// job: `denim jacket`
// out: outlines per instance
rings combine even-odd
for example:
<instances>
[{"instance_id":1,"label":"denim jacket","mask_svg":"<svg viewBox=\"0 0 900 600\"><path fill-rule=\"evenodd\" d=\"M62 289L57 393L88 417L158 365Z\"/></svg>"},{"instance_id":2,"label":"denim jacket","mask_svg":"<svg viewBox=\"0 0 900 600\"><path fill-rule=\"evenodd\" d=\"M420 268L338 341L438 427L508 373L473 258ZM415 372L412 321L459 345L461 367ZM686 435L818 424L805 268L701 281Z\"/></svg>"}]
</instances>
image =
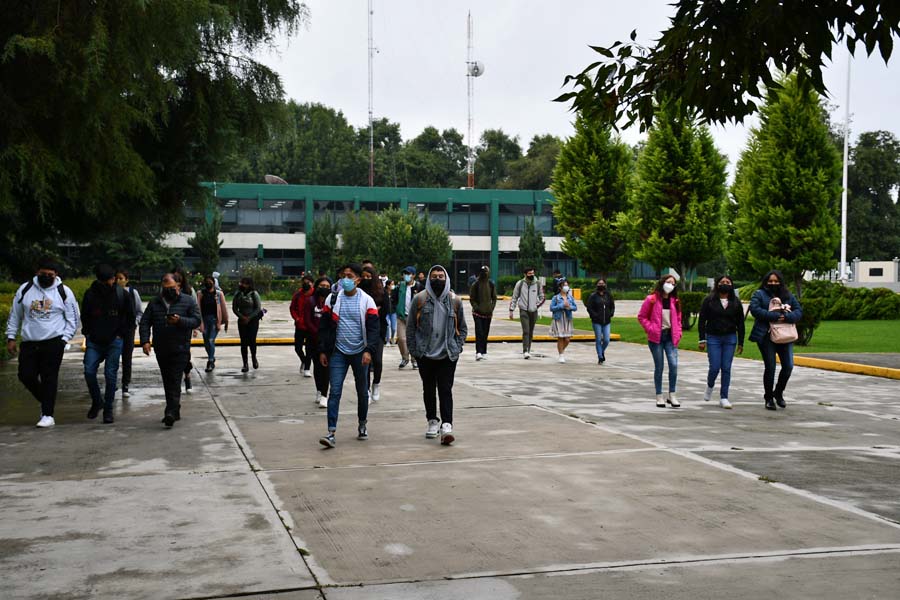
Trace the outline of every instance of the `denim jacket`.
<instances>
[{"instance_id":1,"label":"denim jacket","mask_svg":"<svg viewBox=\"0 0 900 600\"><path fill-rule=\"evenodd\" d=\"M577 310L577 305L574 297L570 296L568 298L570 309L564 309L564 299L562 294L558 294L552 297L550 308L554 320L559 320L565 315L566 319L570 320L574 311Z\"/></svg>"}]
</instances>

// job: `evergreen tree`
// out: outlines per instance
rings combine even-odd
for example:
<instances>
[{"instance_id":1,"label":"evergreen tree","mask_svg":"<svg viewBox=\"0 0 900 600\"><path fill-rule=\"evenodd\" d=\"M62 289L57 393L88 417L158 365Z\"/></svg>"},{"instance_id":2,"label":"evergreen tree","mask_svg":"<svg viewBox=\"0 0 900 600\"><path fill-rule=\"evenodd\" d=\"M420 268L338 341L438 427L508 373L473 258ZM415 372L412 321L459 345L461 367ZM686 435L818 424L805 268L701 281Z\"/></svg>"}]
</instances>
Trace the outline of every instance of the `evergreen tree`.
<instances>
[{"instance_id":1,"label":"evergreen tree","mask_svg":"<svg viewBox=\"0 0 900 600\"><path fill-rule=\"evenodd\" d=\"M629 228L633 231L636 256L658 269L676 265L687 282L687 288L692 290L694 268L699 264L719 257L723 251L724 233L724 204L726 200L725 173L726 161L716 148L707 129L699 126L672 104L659 108L656 122L638 159L628 218Z\"/></svg>"},{"instance_id":2,"label":"evergreen tree","mask_svg":"<svg viewBox=\"0 0 900 600\"><path fill-rule=\"evenodd\" d=\"M209 202L206 209L207 218L203 219L192 237L188 240L189 244L199 256L199 260L195 263L195 269L203 274L208 275L217 270L220 254L220 250L223 242L220 238L223 216L221 211L213 202Z\"/></svg>"},{"instance_id":3,"label":"evergreen tree","mask_svg":"<svg viewBox=\"0 0 900 600\"><path fill-rule=\"evenodd\" d=\"M315 219L311 229L307 234L308 238L307 243L308 250L311 255L313 268L316 272L323 271L330 276L333 277L342 260L339 252L337 236L338 232L338 226L332 214L328 214Z\"/></svg>"},{"instance_id":4,"label":"evergreen tree","mask_svg":"<svg viewBox=\"0 0 900 600\"><path fill-rule=\"evenodd\" d=\"M587 271L602 273L605 278L609 272L626 270L629 260L627 235L620 227L627 205L627 189L632 167L631 149L621 141L612 137L610 129L580 116L575 121L575 134L563 144L553 173L552 188L556 201L553 210L558 223L557 228L565 237L561 247L565 253L578 259Z\"/></svg>"},{"instance_id":5,"label":"evergreen tree","mask_svg":"<svg viewBox=\"0 0 900 600\"><path fill-rule=\"evenodd\" d=\"M900 141L891 133L884 131L862 133L851 153L851 161L848 171L848 204L847 245L848 259L858 257L864 260L891 260L900 253L900 205L893 200L892 193L900 184Z\"/></svg>"},{"instance_id":6,"label":"evergreen tree","mask_svg":"<svg viewBox=\"0 0 900 600\"><path fill-rule=\"evenodd\" d=\"M835 268L835 251L839 243L838 206L841 190L841 159L830 138L819 96L799 86L795 76L784 78L781 89L770 92L761 113L760 126L751 131L751 139L740 160L732 192L738 206L733 243L743 245L747 263L758 275L772 269L780 269L789 281L793 282L798 295L802 294L802 277L805 270L823 271Z\"/></svg>"},{"instance_id":7,"label":"evergreen tree","mask_svg":"<svg viewBox=\"0 0 900 600\"><path fill-rule=\"evenodd\" d=\"M552 175L563 141L551 134L534 136L524 157L511 161L508 165L508 171L509 175L498 187L505 189L536 190L545 190L551 185Z\"/></svg>"},{"instance_id":8,"label":"evergreen tree","mask_svg":"<svg viewBox=\"0 0 900 600\"><path fill-rule=\"evenodd\" d=\"M494 189L504 186L508 180L511 163L522 158L522 150L518 141L518 137L511 137L501 129L487 129L482 134L481 139L476 151L475 174L475 186L482 189Z\"/></svg>"},{"instance_id":9,"label":"evergreen tree","mask_svg":"<svg viewBox=\"0 0 900 600\"><path fill-rule=\"evenodd\" d=\"M518 259L519 272L524 272L525 268L532 267L538 269L538 274L542 269L543 263L546 250L542 235L535 227L534 217L525 220L525 229L520 237Z\"/></svg>"}]
</instances>

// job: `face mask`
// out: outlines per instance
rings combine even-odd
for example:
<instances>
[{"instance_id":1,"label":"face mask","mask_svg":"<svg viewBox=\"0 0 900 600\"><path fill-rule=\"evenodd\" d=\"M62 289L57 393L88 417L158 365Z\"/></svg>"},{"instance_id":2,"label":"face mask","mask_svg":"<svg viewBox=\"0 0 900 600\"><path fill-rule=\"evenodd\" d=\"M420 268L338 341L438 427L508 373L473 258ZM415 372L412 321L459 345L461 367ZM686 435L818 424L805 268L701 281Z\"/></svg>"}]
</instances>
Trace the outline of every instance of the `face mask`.
<instances>
[{"instance_id":1,"label":"face mask","mask_svg":"<svg viewBox=\"0 0 900 600\"><path fill-rule=\"evenodd\" d=\"M345 278L341 279L341 287L345 292L349 292L354 290L356 286L355 280L351 278Z\"/></svg>"},{"instance_id":2,"label":"face mask","mask_svg":"<svg viewBox=\"0 0 900 600\"><path fill-rule=\"evenodd\" d=\"M412 275L410 274L405 274L404 277L404 281L408 283L412 280Z\"/></svg>"},{"instance_id":3,"label":"face mask","mask_svg":"<svg viewBox=\"0 0 900 600\"><path fill-rule=\"evenodd\" d=\"M663 289L665 293L670 294L675 289L674 285L668 282L667 282L663 284Z\"/></svg>"},{"instance_id":4,"label":"face mask","mask_svg":"<svg viewBox=\"0 0 900 600\"><path fill-rule=\"evenodd\" d=\"M207 283L205 287L206 287L207 291L212 291L214 288L214 284L212 283Z\"/></svg>"},{"instance_id":5,"label":"face mask","mask_svg":"<svg viewBox=\"0 0 900 600\"><path fill-rule=\"evenodd\" d=\"M780 284L767 284L766 287L769 292L773 295L777 294L780 290L781 288Z\"/></svg>"},{"instance_id":6,"label":"face mask","mask_svg":"<svg viewBox=\"0 0 900 600\"><path fill-rule=\"evenodd\" d=\"M602 291L606 289L607 286L604 284L597 285L597 291Z\"/></svg>"},{"instance_id":7,"label":"face mask","mask_svg":"<svg viewBox=\"0 0 900 600\"><path fill-rule=\"evenodd\" d=\"M733 290L733 286L728 284L720 284L716 287L720 293L726 294L730 294Z\"/></svg>"},{"instance_id":8,"label":"face mask","mask_svg":"<svg viewBox=\"0 0 900 600\"><path fill-rule=\"evenodd\" d=\"M245 293L247 293L249 288L248 288L244 286L239 286L239 288L240 292Z\"/></svg>"},{"instance_id":9,"label":"face mask","mask_svg":"<svg viewBox=\"0 0 900 600\"><path fill-rule=\"evenodd\" d=\"M328 296L331 290L328 288L319 287L316 291L317 295L321 297L325 297Z\"/></svg>"},{"instance_id":10,"label":"face mask","mask_svg":"<svg viewBox=\"0 0 900 600\"><path fill-rule=\"evenodd\" d=\"M55 276L42 274L39 274L37 277L39 285L43 288L49 288L55 281Z\"/></svg>"},{"instance_id":11,"label":"face mask","mask_svg":"<svg viewBox=\"0 0 900 600\"><path fill-rule=\"evenodd\" d=\"M562 285L562 290L564 293L568 293L570 291L570 287L567 285L563 286Z\"/></svg>"},{"instance_id":12,"label":"face mask","mask_svg":"<svg viewBox=\"0 0 900 600\"><path fill-rule=\"evenodd\" d=\"M534 275L529 275L525 278L529 281L533 281L534 279Z\"/></svg>"},{"instance_id":13,"label":"face mask","mask_svg":"<svg viewBox=\"0 0 900 600\"><path fill-rule=\"evenodd\" d=\"M372 290L373 284L373 280L367 279L360 280L359 288L368 293Z\"/></svg>"},{"instance_id":14,"label":"face mask","mask_svg":"<svg viewBox=\"0 0 900 600\"><path fill-rule=\"evenodd\" d=\"M179 295L179 290L174 287L169 287L167 288L163 288L162 292L163 298L170 302L173 302L177 300Z\"/></svg>"},{"instance_id":15,"label":"face mask","mask_svg":"<svg viewBox=\"0 0 900 600\"><path fill-rule=\"evenodd\" d=\"M384 285L387 283L388 279L386 276L380 276L379 278L383 285Z\"/></svg>"},{"instance_id":16,"label":"face mask","mask_svg":"<svg viewBox=\"0 0 900 600\"><path fill-rule=\"evenodd\" d=\"M310 289L313 286L308 282L304 282L302 285L302 289L305 291Z\"/></svg>"},{"instance_id":17,"label":"face mask","mask_svg":"<svg viewBox=\"0 0 900 600\"><path fill-rule=\"evenodd\" d=\"M445 287L446 281L442 279L431 279L430 282L432 290L436 295L441 295Z\"/></svg>"}]
</instances>

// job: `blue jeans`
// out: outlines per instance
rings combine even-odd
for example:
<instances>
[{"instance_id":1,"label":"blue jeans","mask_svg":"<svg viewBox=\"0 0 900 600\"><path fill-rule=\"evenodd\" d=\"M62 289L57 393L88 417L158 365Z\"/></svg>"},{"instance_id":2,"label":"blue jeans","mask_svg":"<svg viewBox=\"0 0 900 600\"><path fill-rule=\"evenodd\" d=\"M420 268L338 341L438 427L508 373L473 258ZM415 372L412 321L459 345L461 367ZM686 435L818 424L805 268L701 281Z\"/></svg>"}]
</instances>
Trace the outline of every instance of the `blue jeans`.
<instances>
[{"instance_id":1,"label":"blue jeans","mask_svg":"<svg viewBox=\"0 0 900 600\"><path fill-rule=\"evenodd\" d=\"M368 381L367 376L368 366L362 366L362 352L354 355L345 355L336 349L329 359L330 390L327 410L328 430L333 433L336 429L342 393L342 389L348 370L352 369L356 387L358 406L358 419L361 425L366 423L368 407Z\"/></svg>"},{"instance_id":2,"label":"blue jeans","mask_svg":"<svg viewBox=\"0 0 900 600\"><path fill-rule=\"evenodd\" d=\"M592 323L592 325L596 340L595 342L598 359L605 359L605 351L610 342L610 330L611 324L602 325L597 323Z\"/></svg>"},{"instance_id":3,"label":"blue jeans","mask_svg":"<svg viewBox=\"0 0 900 600\"><path fill-rule=\"evenodd\" d=\"M707 334L707 350L709 365L707 381L707 387L713 388L720 370L721 372L721 379L720 398L728 398L731 375L731 368L737 344L737 334L718 335Z\"/></svg>"},{"instance_id":4,"label":"blue jeans","mask_svg":"<svg viewBox=\"0 0 900 600\"><path fill-rule=\"evenodd\" d=\"M218 335L217 320L216 315L208 315L203 317L204 330L203 335L204 346L206 350L209 362L215 362L215 341Z\"/></svg>"},{"instance_id":5,"label":"blue jeans","mask_svg":"<svg viewBox=\"0 0 900 600\"><path fill-rule=\"evenodd\" d=\"M793 343L781 344L774 344L767 335L757 342L764 364L764 391L766 398L772 398L773 394L778 395L782 394L792 373L793 367ZM775 386L776 353L781 363L777 386Z\"/></svg>"},{"instance_id":6,"label":"blue jeans","mask_svg":"<svg viewBox=\"0 0 900 600\"><path fill-rule=\"evenodd\" d=\"M84 369L84 375L93 405L103 404L104 410L112 410L114 404L119 363L123 347L123 341L120 337L107 344L99 344L94 342L88 337L86 343L86 348L83 361ZM104 362L105 392L102 399L97 375L100 362Z\"/></svg>"},{"instance_id":7,"label":"blue jeans","mask_svg":"<svg viewBox=\"0 0 900 600\"><path fill-rule=\"evenodd\" d=\"M664 365L663 361L665 356L669 366L668 380L670 393L676 393L677 371L678 358L677 349L673 344L670 330L664 330L661 335L660 343L647 342L654 360L654 375L655 393L658 395L662 394L662 376Z\"/></svg>"},{"instance_id":8,"label":"blue jeans","mask_svg":"<svg viewBox=\"0 0 900 600\"><path fill-rule=\"evenodd\" d=\"M397 336L397 317L396 313L392 313L386 316L387 324L387 341L389 341Z\"/></svg>"}]
</instances>

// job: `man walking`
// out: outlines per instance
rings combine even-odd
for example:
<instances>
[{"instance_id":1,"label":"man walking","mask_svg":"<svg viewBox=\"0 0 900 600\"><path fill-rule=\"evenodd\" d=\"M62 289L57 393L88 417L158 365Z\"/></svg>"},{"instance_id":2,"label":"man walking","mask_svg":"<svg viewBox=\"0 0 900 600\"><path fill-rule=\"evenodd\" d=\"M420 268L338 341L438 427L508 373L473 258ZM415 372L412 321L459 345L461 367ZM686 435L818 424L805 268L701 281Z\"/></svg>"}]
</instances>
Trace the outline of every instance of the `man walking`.
<instances>
[{"instance_id":1,"label":"man walking","mask_svg":"<svg viewBox=\"0 0 900 600\"><path fill-rule=\"evenodd\" d=\"M83 360L85 380L91 397L91 406L87 414L88 419L96 418L102 407L104 424L114 423L113 411L119 363L125 341L130 332L133 336L134 310L133 299L128 297L124 289L116 283L114 269L107 265L99 265L96 270L96 279L85 293L82 302L82 330L86 340L86 348ZM100 362L104 362L105 391L102 397L97 377ZM133 345L133 337L127 341Z\"/></svg>"},{"instance_id":2,"label":"man walking","mask_svg":"<svg viewBox=\"0 0 900 600\"><path fill-rule=\"evenodd\" d=\"M201 319L199 307L191 295L182 293L172 273L166 273L161 280L161 293L148 303L140 324L140 339L144 354L150 356L152 335L152 347L156 352L157 360L162 376L166 399L166 404L163 421L166 427L171 427L180 417L181 383L185 369L190 361L190 343L193 330L200 326Z\"/></svg>"},{"instance_id":3,"label":"man walking","mask_svg":"<svg viewBox=\"0 0 900 600\"><path fill-rule=\"evenodd\" d=\"M518 306L523 339L523 357L528 360L531 356L531 349L534 330L537 318L537 311L545 301L544 290L536 278L534 267L527 267L524 272L524 278L516 283L510 303L509 318L513 319L515 306Z\"/></svg>"},{"instance_id":4,"label":"man walking","mask_svg":"<svg viewBox=\"0 0 900 600\"><path fill-rule=\"evenodd\" d=\"M358 427L358 440L367 440L368 384L368 368L375 353L379 337L379 316L375 301L358 287L362 277L363 268L357 263L351 263L340 270L340 290L329 297L324 304L319 333L319 360L321 365L329 368L330 386L327 411L328 433L320 439L320 443L327 448L334 448L336 443L335 436L343 385L348 370L352 369L357 393Z\"/></svg>"},{"instance_id":5,"label":"man walking","mask_svg":"<svg viewBox=\"0 0 900 600\"><path fill-rule=\"evenodd\" d=\"M488 266L483 266L477 278L470 288L469 295L475 327L476 343L476 361L487 359L487 343L491 324L492 316L497 300L495 285L489 278L490 270Z\"/></svg>"},{"instance_id":6,"label":"man walking","mask_svg":"<svg viewBox=\"0 0 900 600\"><path fill-rule=\"evenodd\" d=\"M401 280L395 288L392 300L395 307L395 313L397 317L397 341L401 356L401 361L398 369L402 369L408 365L410 361L410 356L406 340L406 322L412 300L416 293L415 270L414 266L407 266L403 271ZM413 368L418 368L414 360Z\"/></svg>"},{"instance_id":7,"label":"man walking","mask_svg":"<svg viewBox=\"0 0 900 600\"><path fill-rule=\"evenodd\" d=\"M129 285L129 275L126 270L120 268L116 273L116 283L122 288L133 305L134 318L123 338L123 343L121 363L122 369L122 399L130 397L129 387L131 382L132 370L132 363L135 333L143 314L143 304L138 290Z\"/></svg>"},{"instance_id":8,"label":"man walking","mask_svg":"<svg viewBox=\"0 0 900 600\"><path fill-rule=\"evenodd\" d=\"M79 318L79 308L73 292L58 277L59 267L53 260L45 258L40 261L35 277L21 286L14 296L6 331L8 353L13 356L18 352L16 339L21 325L22 342L18 365L18 378L41 405L41 418L36 425L42 428L55 426L54 414L59 372L65 347L75 334Z\"/></svg>"},{"instance_id":9,"label":"man walking","mask_svg":"<svg viewBox=\"0 0 900 600\"><path fill-rule=\"evenodd\" d=\"M426 284L426 289L415 296L407 321L407 343L411 353L419 362L419 372L423 385L423 396L428 424L425 435L427 439L435 439L440 432L442 445L449 445L456 439L453 430L453 408L452 389L457 362L467 335L467 328L460 298L450 290L448 273L444 267L436 265L431 268ZM440 399L440 421L437 417L438 395Z\"/></svg>"}]
</instances>

